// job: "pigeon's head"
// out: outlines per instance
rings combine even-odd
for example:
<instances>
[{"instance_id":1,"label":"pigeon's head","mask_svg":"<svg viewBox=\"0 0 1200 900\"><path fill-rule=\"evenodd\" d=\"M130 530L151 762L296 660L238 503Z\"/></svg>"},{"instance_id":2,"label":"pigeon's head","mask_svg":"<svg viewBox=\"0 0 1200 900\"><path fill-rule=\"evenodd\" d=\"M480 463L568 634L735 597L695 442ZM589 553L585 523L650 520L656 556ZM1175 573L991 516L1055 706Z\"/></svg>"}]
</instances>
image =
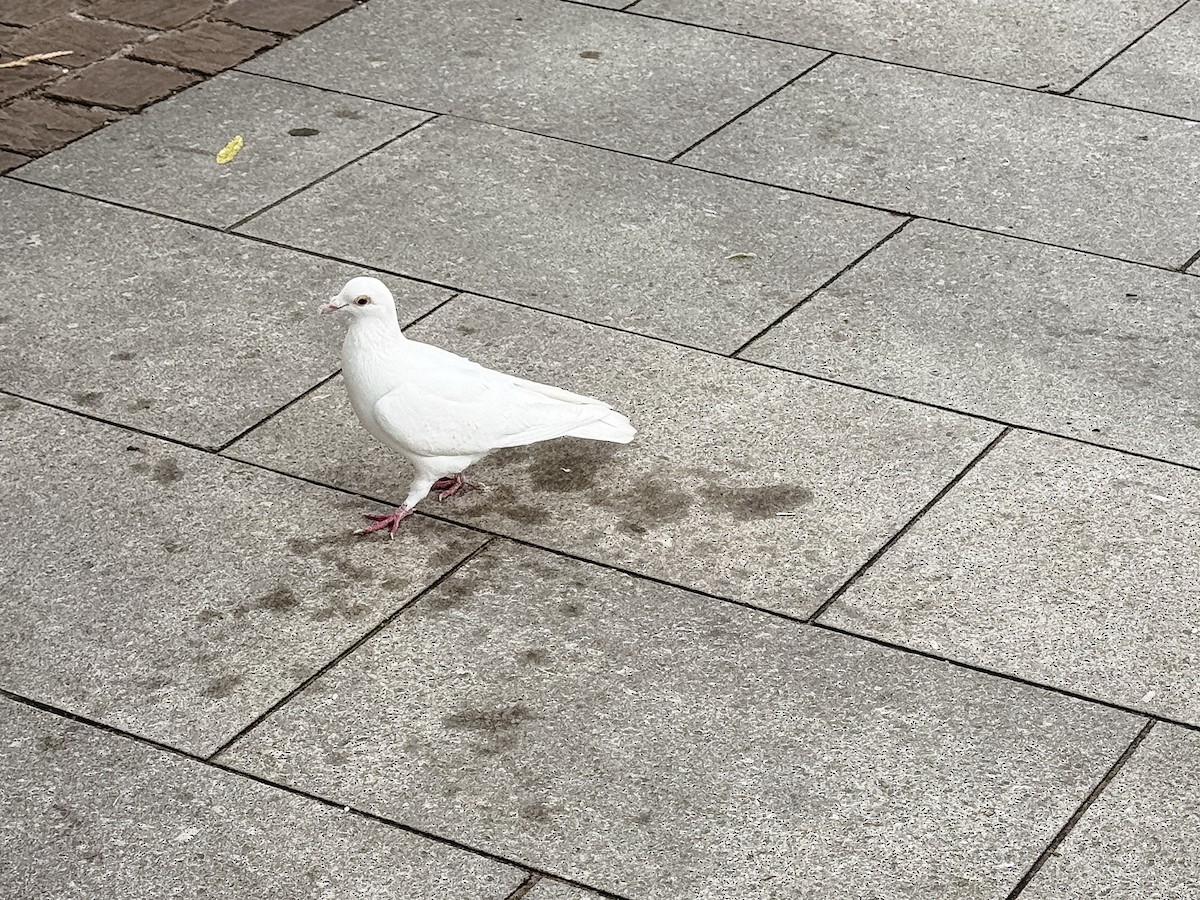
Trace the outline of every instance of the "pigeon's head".
<instances>
[{"instance_id":1,"label":"pigeon's head","mask_svg":"<svg viewBox=\"0 0 1200 900\"><path fill-rule=\"evenodd\" d=\"M353 278L345 284L340 293L321 306L322 313L337 313L352 320L378 318L396 321L396 310L393 296L387 287L378 279L366 276Z\"/></svg>"}]
</instances>

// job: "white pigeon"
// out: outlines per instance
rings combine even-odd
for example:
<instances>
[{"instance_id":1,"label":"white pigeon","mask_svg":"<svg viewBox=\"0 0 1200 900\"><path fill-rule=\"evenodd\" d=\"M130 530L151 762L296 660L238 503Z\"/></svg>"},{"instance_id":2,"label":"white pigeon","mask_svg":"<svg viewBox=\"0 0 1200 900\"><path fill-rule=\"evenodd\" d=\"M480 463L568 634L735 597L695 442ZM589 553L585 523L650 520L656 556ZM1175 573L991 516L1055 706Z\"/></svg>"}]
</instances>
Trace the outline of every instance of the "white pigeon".
<instances>
[{"instance_id":1,"label":"white pigeon","mask_svg":"<svg viewBox=\"0 0 1200 900\"><path fill-rule=\"evenodd\" d=\"M636 433L627 418L600 400L491 370L450 352L406 338L399 327L393 295L383 283L374 277L355 277L320 310L348 319L349 325L342 348L343 377L353 410L370 435L408 459L416 472L403 504L390 514L367 514L375 523L356 532L362 534L388 529L390 537L431 489L439 490L440 500L480 486L465 478L462 472L493 449L517 446L568 436L628 444Z\"/></svg>"}]
</instances>

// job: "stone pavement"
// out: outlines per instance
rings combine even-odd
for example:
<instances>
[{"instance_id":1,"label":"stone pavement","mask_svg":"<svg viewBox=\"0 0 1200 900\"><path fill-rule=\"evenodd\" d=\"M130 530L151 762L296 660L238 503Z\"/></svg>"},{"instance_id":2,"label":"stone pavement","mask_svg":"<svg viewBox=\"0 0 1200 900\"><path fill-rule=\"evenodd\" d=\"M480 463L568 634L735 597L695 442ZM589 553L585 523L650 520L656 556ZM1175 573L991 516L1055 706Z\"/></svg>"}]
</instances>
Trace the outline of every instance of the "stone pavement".
<instances>
[{"instance_id":1,"label":"stone pavement","mask_svg":"<svg viewBox=\"0 0 1200 900\"><path fill-rule=\"evenodd\" d=\"M0 896L18 898L115 896L708 900L1200 898L1200 137L1200 0L932 3L753 0L370 0L267 52L0 176L0 485L0 613ZM402 498L408 471L354 422L338 374L338 332L315 308L349 276L366 271L390 283L409 334L516 373L608 399L640 428L629 447L568 440L495 453L475 469L489 491L423 506L392 541L352 538L361 515ZM223 164L216 154L238 135L243 149Z\"/></svg>"},{"instance_id":2,"label":"stone pavement","mask_svg":"<svg viewBox=\"0 0 1200 900\"><path fill-rule=\"evenodd\" d=\"M1 0L0 5L0 173L12 169L193 84L203 76L218 73L295 34L353 7L358 0Z\"/></svg>"}]
</instances>

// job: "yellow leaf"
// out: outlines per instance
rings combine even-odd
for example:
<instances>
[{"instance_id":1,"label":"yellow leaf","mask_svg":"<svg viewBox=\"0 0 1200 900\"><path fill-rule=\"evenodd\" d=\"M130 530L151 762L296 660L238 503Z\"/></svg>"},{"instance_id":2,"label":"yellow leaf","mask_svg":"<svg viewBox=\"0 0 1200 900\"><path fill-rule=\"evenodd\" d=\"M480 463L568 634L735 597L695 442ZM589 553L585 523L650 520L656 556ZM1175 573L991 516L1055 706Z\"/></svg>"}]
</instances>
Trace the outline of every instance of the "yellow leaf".
<instances>
[{"instance_id":1,"label":"yellow leaf","mask_svg":"<svg viewBox=\"0 0 1200 900\"><path fill-rule=\"evenodd\" d=\"M244 145L244 140L241 135L237 135L230 140L216 155L216 162L219 164L226 164L232 161Z\"/></svg>"}]
</instances>

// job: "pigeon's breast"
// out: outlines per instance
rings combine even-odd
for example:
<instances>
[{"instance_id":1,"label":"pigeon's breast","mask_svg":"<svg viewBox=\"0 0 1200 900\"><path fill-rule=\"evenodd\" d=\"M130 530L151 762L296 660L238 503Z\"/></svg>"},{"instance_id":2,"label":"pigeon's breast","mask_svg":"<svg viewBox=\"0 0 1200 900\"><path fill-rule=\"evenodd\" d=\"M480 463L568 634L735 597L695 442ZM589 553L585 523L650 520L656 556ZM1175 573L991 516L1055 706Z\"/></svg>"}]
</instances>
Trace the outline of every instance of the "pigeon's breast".
<instances>
[{"instance_id":1,"label":"pigeon's breast","mask_svg":"<svg viewBox=\"0 0 1200 900\"><path fill-rule=\"evenodd\" d=\"M393 446L394 442L377 424L374 413L374 407L381 398L399 386L402 381L400 366L385 353L372 352L373 348L352 348L347 346L343 355L343 378L351 405L359 421L376 439L389 446Z\"/></svg>"}]
</instances>

